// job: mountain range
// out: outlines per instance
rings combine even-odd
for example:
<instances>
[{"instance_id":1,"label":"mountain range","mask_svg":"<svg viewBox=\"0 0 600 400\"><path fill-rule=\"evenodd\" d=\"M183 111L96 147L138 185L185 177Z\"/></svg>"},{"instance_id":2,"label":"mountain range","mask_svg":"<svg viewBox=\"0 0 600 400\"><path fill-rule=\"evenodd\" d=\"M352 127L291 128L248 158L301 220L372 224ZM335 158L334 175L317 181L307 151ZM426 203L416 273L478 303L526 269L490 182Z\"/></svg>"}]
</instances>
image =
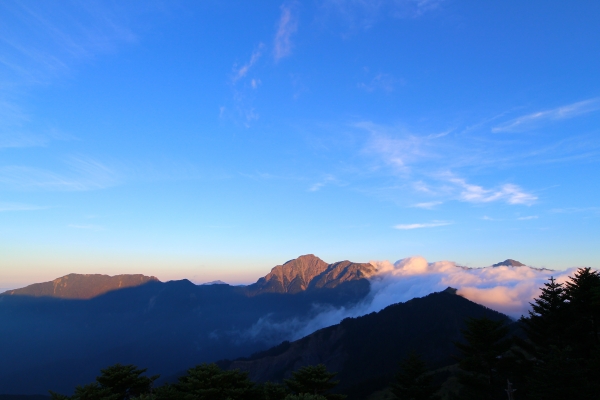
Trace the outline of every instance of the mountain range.
<instances>
[{"instance_id":1,"label":"mountain range","mask_svg":"<svg viewBox=\"0 0 600 400\"><path fill-rule=\"evenodd\" d=\"M33 394L46 393L48 389L68 394L78 384L92 381L100 369L118 362L148 367L149 372L169 376L199 363L247 355L287 339L288 333L275 331L267 336L252 335L252 326L266 317L275 324L295 318L306 319L315 313L315 304L331 307L348 307L364 298L369 292L370 283L366 278L376 272L372 265L346 261L329 264L312 255L305 255L273 268L270 273L251 285L240 287L223 284L196 285L187 280L161 282L155 278L138 275L129 276L81 275L71 274L53 281L34 285L0 294L0 387L5 394Z\"/></svg>"},{"instance_id":2,"label":"mountain range","mask_svg":"<svg viewBox=\"0 0 600 400\"><path fill-rule=\"evenodd\" d=\"M154 277L139 275L85 275L71 274L53 281L32 285L0 294L0 394L43 394L50 390L70 394L76 385L92 382L101 369L116 363L134 364L147 369L149 374L161 374L163 379L176 376L188 368L203 362L219 361L223 367L245 369L255 381L280 380L302 365L321 363L338 373L342 383L339 389L354 395L386 386L399 360L411 349L419 350L434 367L450 363L454 340L460 340L460 330L466 317L484 315L505 319L509 318L463 298L450 289L389 307L362 317L345 319L339 324L318 331L295 342L289 342L293 329L315 317L323 309L350 309L370 294L370 278L378 272L372 264L343 261L329 264L310 253L276 266L256 283L245 286L233 286L221 283L196 285L187 280L162 282ZM367 372L358 376L355 372L366 368Z\"/></svg>"}]
</instances>

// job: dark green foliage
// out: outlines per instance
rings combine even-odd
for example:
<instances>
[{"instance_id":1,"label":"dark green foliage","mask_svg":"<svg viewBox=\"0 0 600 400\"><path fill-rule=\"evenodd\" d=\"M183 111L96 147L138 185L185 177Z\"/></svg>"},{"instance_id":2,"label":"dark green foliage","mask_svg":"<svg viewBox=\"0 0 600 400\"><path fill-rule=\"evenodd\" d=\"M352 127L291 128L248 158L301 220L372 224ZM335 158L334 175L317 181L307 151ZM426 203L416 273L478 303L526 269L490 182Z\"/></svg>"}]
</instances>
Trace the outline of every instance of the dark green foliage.
<instances>
[{"instance_id":1,"label":"dark green foliage","mask_svg":"<svg viewBox=\"0 0 600 400\"><path fill-rule=\"evenodd\" d=\"M291 394L287 396L284 400L326 400L326 397L319 395L304 393L302 394Z\"/></svg>"},{"instance_id":2,"label":"dark green foliage","mask_svg":"<svg viewBox=\"0 0 600 400\"><path fill-rule=\"evenodd\" d=\"M150 377L142 376L146 369L139 369L133 365L126 365L116 364L105 369L101 370L101 375L96 378L96 382L76 387L74 395L70 397L58 394L50 391L52 400L128 400L141 395L150 393L153 383L158 377L158 375Z\"/></svg>"},{"instance_id":3,"label":"dark green foliage","mask_svg":"<svg viewBox=\"0 0 600 400\"><path fill-rule=\"evenodd\" d=\"M522 389L526 398L537 399L595 399L599 390L600 358L599 327L600 319L600 275L589 268L581 268L563 285L557 284L552 277L544 286L541 294L532 305L533 309L529 316L520 318L529 339L520 343L523 350L521 357L524 364L528 364L529 370L526 374L526 383ZM528 360L523 354L531 355Z\"/></svg>"},{"instance_id":4,"label":"dark green foliage","mask_svg":"<svg viewBox=\"0 0 600 400\"><path fill-rule=\"evenodd\" d=\"M563 285L558 283L551 277L548 283L545 283L540 296L531 303L532 308L527 318L523 317L520 320L528 337L535 346L537 346L537 351L553 346L563 347L565 344L567 309L566 297Z\"/></svg>"},{"instance_id":5,"label":"dark green foliage","mask_svg":"<svg viewBox=\"0 0 600 400\"><path fill-rule=\"evenodd\" d=\"M336 394L331 394L327 392L336 387L340 382L332 380L336 375L336 373L329 373L323 363L315 366L306 366L292 373L292 378L284 380L286 385L292 392L299 394L311 394L324 396L327 400L340 400L345 398L347 396Z\"/></svg>"},{"instance_id":6,"label":"dark green foliage","mask_svg":"<svg viewBox=\"0 0 600 400\"><path fill-rule=\"evenodd\" d=\"M589 268L581 268L571 277L571 281L565 283L565 295L570 307L568 307L570 320L569 329L569 340L577 355L585 357L589 352L590 348L600 345L600 303L598 298L600 289L600 276L597 271L593 271Z\"/></svg>"},{"instance_id":7,"label":"dark green foliage","mask_svg":"<svg viewBox=\"0 0 600 400\"><path fill-rule=\"evenodd\" d=\"M401 369L396 376L394 382L391 386L391 391L399 400L433 400L438 398L434 393L439 389L433 383L433 376L428 371L426 364L417 353L411 352L401 363Z\"/></svg>"},{"instance_id":8,"label":"dark green foliage","mask_svg":"<svg viewBox=\"0 0 600 400\"><path fill-rule=\"evenodd\" d=\"M587 400L598 399L591 390L587 380L586 375L582 369L581 361L573 357L572 351L568 348L562 350L554 348L539 362L535 364L529 380L529 399L536 400L557 400L570 399Z\"/></svg>"},{"instance_id":9,"label":"dark green foliage","mask_svg":"<svg viewBox=\"0 0 600 400\"><path fill-rule=\"evenodd\" d=\"M509 330L503 321L495 321L483 316L483 318L472 318L466 321L467 328L462 330L465 343L455 343L462 354L459 364L460 371L458 375L458 380L462 387L459 398L467 400L471 399L475 400L496 399L506 381L505 377L501 372L503 365L503 354L509 350L511 344L507 337Z\"/></svg>"},{"instance_id":10,"label":"dark green foliage","mask_svg":"<svg viewBox=\"0 0 600 400\"><path fill-rule=\"evenodd\" d=\"M101 375L96 378L99 385L103 388L109 389L111 393L115 395L115 400L124 400L150 392L152 388L153 382L160 376L156 375L151 377L141 376L147 369L139 369L133 365L126 365L116 364L105 369L101 370Z\"/></svg>"},{"instance_id":11,"label":"dark green foliage","mask_svg":"<svg viewBox=\"0 0 600 400\"><path fill-rule=\"evenodd\" d=\"M257 399L260 393L253 382L249 380L246 373L235 370L224 371L215 364L201 364L188 370L186 375L180 378L178 383L174 385L175 391L179 393L181 399L226 400L236 400Z\"/></svg>"}]
</instances>

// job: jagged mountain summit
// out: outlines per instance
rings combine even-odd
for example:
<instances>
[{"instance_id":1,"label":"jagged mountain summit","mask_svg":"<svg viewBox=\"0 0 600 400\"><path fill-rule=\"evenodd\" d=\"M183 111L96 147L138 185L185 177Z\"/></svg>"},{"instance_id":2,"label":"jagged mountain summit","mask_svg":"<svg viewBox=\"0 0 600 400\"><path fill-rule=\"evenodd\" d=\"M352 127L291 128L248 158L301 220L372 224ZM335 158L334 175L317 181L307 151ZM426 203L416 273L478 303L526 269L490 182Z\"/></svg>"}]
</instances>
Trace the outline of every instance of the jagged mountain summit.
<instances>
[{"instance_id":1,"label":"jagged mountain summit","mask_svg":"<svg viewBox=\"0 0 600 400\"><path fill-rule=\"evenodd\" d=\"M159 280L153 276L147 276L139 274L129 275L117 275L113 276L97 274L77 274L73 273L56 279L52 281L33 284L19 289L9 290L0 295L14 295L38 297L51 297L67 299L79 299L81 300L90 299L114 290L138 286L151 282L158 282Z\"/></svg>"},{"instance_id":2,"label":"jagged mountain summit","mask_svg":"<svg viewBox=\"0 0 600 400\"><path fill-rule=\"evenodd\" d=\"M292 294L313 289L334 288L348 282L361 280L369 278L377 272L376 268L370 263L353 263L348 260L329 264L312 254L308 254L289 261L272 269L270 273L253 284L247 287L248 294L253 295L268 293L288 293Z\"/></svg>"}]
</instances>

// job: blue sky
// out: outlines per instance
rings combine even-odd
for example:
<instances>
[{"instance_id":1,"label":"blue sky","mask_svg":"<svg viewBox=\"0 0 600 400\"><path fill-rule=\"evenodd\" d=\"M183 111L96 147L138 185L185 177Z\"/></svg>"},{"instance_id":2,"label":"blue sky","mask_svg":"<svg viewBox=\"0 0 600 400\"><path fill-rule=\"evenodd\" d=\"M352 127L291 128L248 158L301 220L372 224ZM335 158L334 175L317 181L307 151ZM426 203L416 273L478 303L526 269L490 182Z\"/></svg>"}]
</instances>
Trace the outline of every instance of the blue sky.
<instances>
[{"instance_id":1,"label":"blue sky","mask_svg":"<svg viewBox=\"0 0 600 400\"><path fill-rule=\"evenodd\" d=\"M164 279L188 278L196 282L220 279L234 283L254 281L276 264L311 252L330 262L346 259L363 262L421 255L430 261L447 260L479 268L511 257L533 266L563 269L574 266L599 266L600 78L600 5L594 2L413 0L385 1L315 0L302 2L260 1L118 2L4 1L0 6L0 287L6 288L54 278L69 273L144 273Z\"/></svg>"}]
</instances>

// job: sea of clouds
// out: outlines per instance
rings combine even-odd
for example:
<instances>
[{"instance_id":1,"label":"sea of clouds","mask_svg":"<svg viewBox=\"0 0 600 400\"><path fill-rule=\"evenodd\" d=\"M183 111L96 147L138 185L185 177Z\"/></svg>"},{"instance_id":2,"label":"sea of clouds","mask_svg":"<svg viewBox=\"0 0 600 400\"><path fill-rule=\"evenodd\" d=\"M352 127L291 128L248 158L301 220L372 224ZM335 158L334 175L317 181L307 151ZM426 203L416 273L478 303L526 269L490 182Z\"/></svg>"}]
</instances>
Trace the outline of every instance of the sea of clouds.
<instances>
[{"instance_id":1,"label":"sea of clouds","mask_svg":"<svg viewBox=\"0 0 600 400\"><path fill-rule=\"evenodd\" d=\"M329 306L315 305L309 318L275 321L269 316L262 317L248 330L242 333L241 340L259 340L272 343L301 338L319 329L336 324L349 317L356 317L381 310L390 305L444 290L448 287L458 289L458 294L472 301L503 313L515 319L527 314L530 309L530 302L540 294L540 289L552 275L558 282L564 282L575 273L576 268L560 271L533 268L524 266L518 267L503 266L480 268L466 268L449 261L429 262L422 257L409 257L393 263L386 261L370 261L378 269L378 273L370 278L371 286L370 293L363 300L351 307L336 308Z\"/></svg>"}]
</instances>

